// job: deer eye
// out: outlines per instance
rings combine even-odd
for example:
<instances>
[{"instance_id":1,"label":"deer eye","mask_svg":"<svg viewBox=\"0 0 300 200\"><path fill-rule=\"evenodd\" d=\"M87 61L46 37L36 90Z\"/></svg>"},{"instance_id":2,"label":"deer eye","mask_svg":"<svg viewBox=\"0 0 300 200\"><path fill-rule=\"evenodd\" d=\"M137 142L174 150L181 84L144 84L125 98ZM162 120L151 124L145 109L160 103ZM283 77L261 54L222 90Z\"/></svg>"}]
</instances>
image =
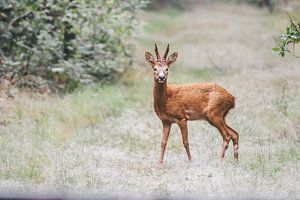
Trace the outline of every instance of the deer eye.
<instances>
[{"instance_id":1,"label":"deer eye","mask_svg":"<svg viewBox=\"0 0 300 200\"><path fill-rule=\"evenodd\" d=\"M168 68L165 70L168 71Z\"/></svg>"},{"instance_id":2,"label":"deer eye","mask_svg":"<svg viewBox=\"0 0 300 200\"><path fill-rule=\"evenodd\" d=\"M155 73L157 70L155 67L154 69Z\"/></svg>"}]
</instances>

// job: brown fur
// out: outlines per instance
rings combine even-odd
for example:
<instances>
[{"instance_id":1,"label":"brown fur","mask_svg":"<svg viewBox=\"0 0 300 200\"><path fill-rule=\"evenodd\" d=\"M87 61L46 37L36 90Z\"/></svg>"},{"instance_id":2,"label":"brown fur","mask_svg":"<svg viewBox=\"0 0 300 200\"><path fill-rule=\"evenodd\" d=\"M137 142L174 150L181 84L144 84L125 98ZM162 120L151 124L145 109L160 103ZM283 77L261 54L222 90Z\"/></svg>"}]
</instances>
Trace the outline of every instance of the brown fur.
<instances>
[{"instance_id":1,"label":"brown fur","mask_svg":"<svg viewBox=\"0 0 300 200\"><path fill-rule=\"evenodd\" d=\"M234 107L235 98L223 88L216 84L206 83L201 83L181 85L169 85L165 84L155 83L153 92L154 98L154 108L156 113L162 121L166 121L172 123L174 123L181 119L192 120L207 119L207 112L215 112L225 117L227 113L230 109Z\"/></svg>"},{"instance_id":2,"label":"brown fur","mask_svg":"<svg viewBox=\"0 0 300 200\"><path fill-rule=\"evenodd\" d=\"M169 65L175 62L178 54L174 52L166 61L166 56L160 61L160 54L156 56L159 60L155 61L153 56L148 52L146 52L146 60L151 64L154 71L154 86L153 90L154 106L155 112L162 122L163 126L163 133L161 147L160 163L162 163L166 146L170 131L171 126L173 123L177 123L181 130L183 142L189 161L191 157L189 149L187 122L189 120L205 120L218 129L223 139L223 145L221 154L221 158L223 158L228 147L229 141L232 140L234 145L234 159L238 161L238 141L239 137L238 133L226 124L225 117L230 109L234 108L235 102L235 97L219 85L211 83L201 83L178 85L167 85L167 78ZM156 45L155 46L155 50L156 54L159 54ZM165 54L168 52L168 46Z\"/></svg>"}]
</instances>

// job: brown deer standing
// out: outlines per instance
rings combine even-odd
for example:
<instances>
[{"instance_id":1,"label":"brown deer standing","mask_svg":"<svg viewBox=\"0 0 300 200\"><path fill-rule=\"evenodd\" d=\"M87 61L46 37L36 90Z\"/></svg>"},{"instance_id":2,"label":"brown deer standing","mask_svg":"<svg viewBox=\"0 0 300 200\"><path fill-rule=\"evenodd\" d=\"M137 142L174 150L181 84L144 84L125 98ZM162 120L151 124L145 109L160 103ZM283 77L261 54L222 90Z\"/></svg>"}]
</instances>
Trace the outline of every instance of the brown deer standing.
<instances>
[{"instance_id":1,"label":"brown deer standing","mask_svg":"<svg viewBox=\"0 0 300 200\"><path fill-rule=\"evenodd\" d=\"M219 85L210 83L200 83L180 85L167 85L168 68L175 62L178 56L177 52L173 53L167 58L169 50L169 44L162 59L155 44L156 61L151 53L145 52L146 61L150 63L154 71L154 86L153 90L154 106L155 112L162 122L163 126L163 132L161 144L160 163L162 163L172 123L177 123L180 128L182 136L183 144L186 150L188 160L191 160L191 156L189 148L187 121L190 120L198 120L203 119L207 121L212 125L218 129L223 139L223 144L221 154L221 158L224 158L225 152L231 139L233 141L234 153L234 159L238 161L238 148L239 134L225 123L225 118L229 110L234 107L236 98Z\"/></svg>"}]
</instances>

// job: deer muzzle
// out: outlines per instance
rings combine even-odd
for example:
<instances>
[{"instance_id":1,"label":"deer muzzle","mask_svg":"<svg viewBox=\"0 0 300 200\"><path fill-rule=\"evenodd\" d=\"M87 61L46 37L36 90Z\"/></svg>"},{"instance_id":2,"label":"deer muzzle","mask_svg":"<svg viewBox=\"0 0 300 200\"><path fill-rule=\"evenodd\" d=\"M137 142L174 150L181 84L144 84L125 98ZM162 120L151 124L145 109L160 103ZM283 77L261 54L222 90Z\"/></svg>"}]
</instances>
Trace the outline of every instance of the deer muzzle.
<instances>
[{"instance_id":1,"label":"deer muzzle","mask_svg":"<svg viewBox=\"0 0 300 200\"><path fill-rule=\"evenodd\" d=\"M158 77L158 82L164 82L166 79L166 75L165 77L164 73L160 73Z\"/></svg>"}]
</instances>

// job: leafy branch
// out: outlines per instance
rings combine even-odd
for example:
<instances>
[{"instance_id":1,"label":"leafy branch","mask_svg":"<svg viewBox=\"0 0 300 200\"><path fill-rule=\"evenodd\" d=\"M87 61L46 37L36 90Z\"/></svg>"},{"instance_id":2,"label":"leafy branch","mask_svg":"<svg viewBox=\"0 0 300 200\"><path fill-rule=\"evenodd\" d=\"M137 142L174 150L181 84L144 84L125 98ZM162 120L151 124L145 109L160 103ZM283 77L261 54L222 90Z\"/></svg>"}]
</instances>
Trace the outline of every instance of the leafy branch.
<instances>
[{"instance_id":1,"label":"leafy branch","mask_svg":"<svg viewBox=\"0 0 300 200\"><path fill-rule=\"evenodd\" d=\"M300 42L300 23L296 24L296 22L292 19L288 13L287 14L290 20L290 24L289 27L286 28L286 33L282 35L281 35L280 39L278 39L274 38L277 44L277 46L271 49L274 51L279 53L278 54L282 57L283 57L288 53L295 57L300 58L300 56L297 56L294 49L295 45L296 44ZM292 50L290 49L291 47L292 45Z\"/></svg>"}]
</instances>

